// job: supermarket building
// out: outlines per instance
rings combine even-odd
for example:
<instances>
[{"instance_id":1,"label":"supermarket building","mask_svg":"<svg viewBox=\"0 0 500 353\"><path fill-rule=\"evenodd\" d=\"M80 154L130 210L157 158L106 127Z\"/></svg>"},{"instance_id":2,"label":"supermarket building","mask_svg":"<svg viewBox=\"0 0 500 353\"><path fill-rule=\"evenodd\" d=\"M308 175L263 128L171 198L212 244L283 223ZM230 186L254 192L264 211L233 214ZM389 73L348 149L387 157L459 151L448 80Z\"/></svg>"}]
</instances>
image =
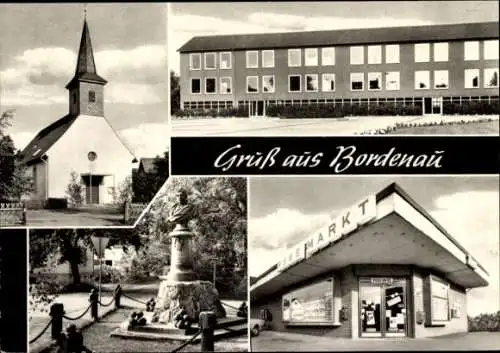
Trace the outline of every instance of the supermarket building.
<instances>
[{"instance_id":1,"label":"supermarket building","mask_svg":"<svg viewBox=\"0 0 500 353\"><path fill-rule=\"evenodd\" d=\"M180 61L181 108L185 110L219 110L238 107L247 107L251 116L266 116L266 111L270 105L301 105L312 104L345 105L374 105L390 102L406 105L421 106L423 114L443 114L443 104L451 103L465 105L469 102L483 101L487 104L498 103L499 49L499 23L495 22L422 26L258 34L200 36L194 37L179 49Z\"/></svg>"},{"instance_id":2,"label":"supermarket building","mask_svg":"<svg viewBox=\"0 0 500 353\"><path fill-rule=\"evenodd\" d=\"M266 308L272 315L270 330L334 337L359 338L409 337L418 338L466 332L468 328L467 309L467 290L488 285L488 273L461 245L400 187L394 183L374 195L369 196L342 212L325 227L317 231L289 250L284 258L256 279L250 289L251 317L258 318Z\"/></svg>"}]
</instances>

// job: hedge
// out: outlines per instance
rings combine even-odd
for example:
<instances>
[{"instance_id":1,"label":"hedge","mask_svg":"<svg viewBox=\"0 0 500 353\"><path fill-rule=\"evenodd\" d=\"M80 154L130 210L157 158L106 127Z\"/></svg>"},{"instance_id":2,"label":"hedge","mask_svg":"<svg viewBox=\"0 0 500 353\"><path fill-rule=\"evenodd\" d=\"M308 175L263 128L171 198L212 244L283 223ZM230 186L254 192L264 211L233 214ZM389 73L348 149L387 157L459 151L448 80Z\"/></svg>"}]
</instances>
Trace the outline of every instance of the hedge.
<instances>
[{"instance_id":1,"label":"hedge","mask_svg":"<svg viewBox=\"0 0 500 353\"><path fill-rule=\"evenodd\" d=\"M468 317L468 331L471 332L483 331L498 332L500 331L500 310L495 313L489 314L481 314L475 317Z\"/></svg>"},{"instance_id":2,"label":"hedge","mask_svg":"<svg viewBox=\"0 0 500 353\"><path fill-rule=\"evenodd\" d=\"M466 101L461 103L455 102L443 102L443 114L448 115L485 115L500 114L500 107L499 100L494 100L490 102L483 100L481 101Z\"/></svg>"},{"instance_id":3,"label":"hedge","mask_svg":"<svg viewBox=\"0 0 500 353\"><path fill-rule=\"evenodd\" d=\"M231 108L219 109L217 112L217 109L191 109L181 110L177 111L175 115L177 118L198 117L226 118L231 117L249 117L249 111L247 107L241 106L237 108Z\"/></svg>"}]
</instances>

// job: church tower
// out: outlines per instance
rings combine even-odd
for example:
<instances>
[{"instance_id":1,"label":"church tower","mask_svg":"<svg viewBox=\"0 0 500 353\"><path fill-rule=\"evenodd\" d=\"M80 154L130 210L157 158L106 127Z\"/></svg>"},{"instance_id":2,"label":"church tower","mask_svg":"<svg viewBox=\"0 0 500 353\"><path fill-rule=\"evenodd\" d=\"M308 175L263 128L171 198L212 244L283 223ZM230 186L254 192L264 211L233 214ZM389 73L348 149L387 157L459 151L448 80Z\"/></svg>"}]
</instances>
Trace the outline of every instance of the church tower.
<instances>
[{"instance_id":1,"label":"church tower","mask_svg":"<svg viewBox=\"0 0 500 353\"><path fill-rule=\"evenodd\" d=\"M94 59L90 35L86 18L84 21L82 35L78 55L75 74L71 81L66 86L69 92L69 113L72 115L79 115L104 116L104 86L108 82L97 74Z\"/></svg>"}]
</instances>

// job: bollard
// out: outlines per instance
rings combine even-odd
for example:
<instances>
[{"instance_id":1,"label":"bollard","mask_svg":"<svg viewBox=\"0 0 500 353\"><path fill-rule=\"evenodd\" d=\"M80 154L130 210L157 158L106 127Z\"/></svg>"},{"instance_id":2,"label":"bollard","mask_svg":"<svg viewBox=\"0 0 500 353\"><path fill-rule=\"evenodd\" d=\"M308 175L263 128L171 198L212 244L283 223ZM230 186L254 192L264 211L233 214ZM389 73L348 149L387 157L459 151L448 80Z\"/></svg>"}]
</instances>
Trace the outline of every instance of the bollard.
<instances>
[{"instance_id":1,"label":"bollard","mask_svg":"<svg viewBox=\"0 0 500 353\"><path fill-rule=\"evenodd\" d=\"M89 301L91 304L91 318L95 321L99 320L98 319L98 302L99 298L98 297L98 293L96 289L94 287L91 292L89 297Z\"/></svg>"},{"instance_id":2,"label":"bollard","mask_svg":"<svg viewBox=\"0 0 500 353\"><path fill-rule=\"evenodd\" d=\"M120 285L119 283L114 290L115 308L118 309L121 307L120 305L120 302L122 294L122 289Z\"/></svg>"},{"instance_id":3,"label":"bollard","mask_svg":"<svg viewBox=\"0 0 500 353\"><path fill-rule=\"evenodd\" d=\"M62 327L64 311L64 307L62 303L55 303L51 305L50 310L50 315L52 319L51 328L51 338L54 339L58 339L60 336L62 331Z\"/></svg>"},{"instance_id":4,"label":"bollard","mask_svg":"<svg viewBox=\"0 0 500 353\"><path fill-rule=\"evenodd\" d=\"M201 330L202 337L201 338L201 351L206 352L214 352L214 332L216 324L216 316L214 312L210 311L205 311L200 313L199 320L199 326Z\"/></svg>"}]
</instances>

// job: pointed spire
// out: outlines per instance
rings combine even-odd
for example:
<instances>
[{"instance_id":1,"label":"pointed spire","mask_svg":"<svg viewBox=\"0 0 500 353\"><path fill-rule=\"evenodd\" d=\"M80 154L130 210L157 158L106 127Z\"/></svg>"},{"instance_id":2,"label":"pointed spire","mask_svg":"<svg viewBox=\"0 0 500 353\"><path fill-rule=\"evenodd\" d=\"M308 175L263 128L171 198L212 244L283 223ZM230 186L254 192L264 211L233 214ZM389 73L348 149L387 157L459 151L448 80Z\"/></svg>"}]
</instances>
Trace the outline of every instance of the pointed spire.
<instances>
[{"instance_id":1,"label":"pointed spire","mask_svg":"<svg viewBox=\"0 0 500 353\"><path fill-rule=\"evenodd\" d=\"M90 35L86 18L84 22L78 57L76 71L76 75L87 73L96 73L95 63L94 59L93 52Z\"/></svg>"}]
</instances>

